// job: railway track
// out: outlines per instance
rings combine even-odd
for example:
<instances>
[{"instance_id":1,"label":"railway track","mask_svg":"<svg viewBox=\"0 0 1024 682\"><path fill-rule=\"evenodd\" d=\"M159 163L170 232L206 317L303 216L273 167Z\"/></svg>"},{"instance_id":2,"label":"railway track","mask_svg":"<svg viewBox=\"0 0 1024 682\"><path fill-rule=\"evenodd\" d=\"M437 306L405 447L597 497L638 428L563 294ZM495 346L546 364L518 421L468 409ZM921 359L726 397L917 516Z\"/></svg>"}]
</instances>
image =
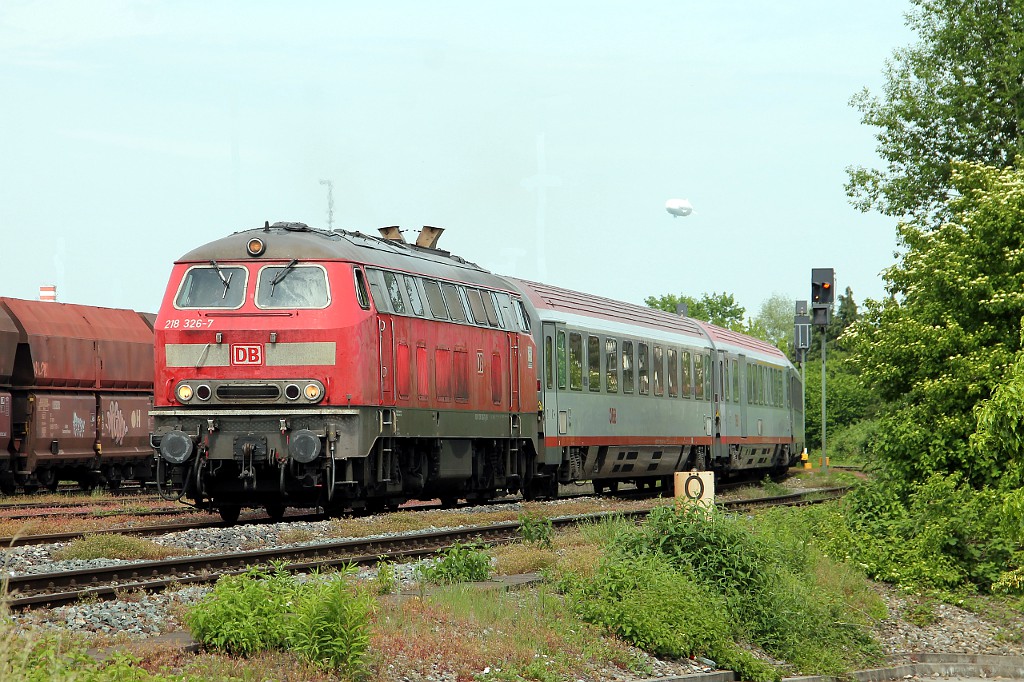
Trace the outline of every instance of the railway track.
<instances>
[{"instance_id":1,"label":"railway track","mask_svg":"<svg viewBox=\"0 0 1024 682\"><path fill-rule=\"evenodd\" d=\"M7 606L12 609L26 609L57 606L85 599L107 599L129 591L160 591L172 585L213 583L222 575L244 571L247 567L285 561L291 570L301 572L347 564L373 564L382 559L397 561L428 556L447 549L457 542L496 544L518 540L520 523L512 521L485 525L426 532L414 532L396 536L338 540L310 545L280 547L250 551L190 556L154 561L143 561L87 569L12 576L7 581L8 593ZM841 496L848 488L830 488L773 497L731 501L720 505L726 509L740 511L769 506L815 504ZM560 528L590 522L616 514L638 521L646 517L648 510L622 512L604 512L551 518L552 527Z\"/></svg>"}]
</instances>

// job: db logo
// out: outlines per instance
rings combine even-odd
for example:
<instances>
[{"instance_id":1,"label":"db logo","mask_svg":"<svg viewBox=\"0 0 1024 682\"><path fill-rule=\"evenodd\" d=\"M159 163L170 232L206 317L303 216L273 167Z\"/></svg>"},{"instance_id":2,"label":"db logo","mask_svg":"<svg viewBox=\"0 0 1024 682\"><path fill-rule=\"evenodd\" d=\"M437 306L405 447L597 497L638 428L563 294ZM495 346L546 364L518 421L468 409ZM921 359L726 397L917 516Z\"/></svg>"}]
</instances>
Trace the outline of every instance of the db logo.
<instances>
[{"instance_id":1,"label":"db logo","mask_svg":"<svg viewBox=\"0 0 1024 682\"><path fill-rule=\"evenodd\" d=\"M263 365L263 349L262 345L243 345L240 344L231 346L231 361L232 365Z\"/></svg>"}]
</instances>

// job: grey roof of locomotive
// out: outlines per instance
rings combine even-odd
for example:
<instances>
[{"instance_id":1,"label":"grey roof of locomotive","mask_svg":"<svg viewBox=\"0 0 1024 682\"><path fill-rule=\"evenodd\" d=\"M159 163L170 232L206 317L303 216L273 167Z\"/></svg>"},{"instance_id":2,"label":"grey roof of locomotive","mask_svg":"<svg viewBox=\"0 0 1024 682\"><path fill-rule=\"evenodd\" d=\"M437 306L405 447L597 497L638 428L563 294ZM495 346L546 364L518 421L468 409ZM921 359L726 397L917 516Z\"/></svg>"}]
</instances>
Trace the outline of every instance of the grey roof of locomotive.
<instances>
[{"instance_id":1,"label":"grey roof of locomotive","mask_svg":"<svg viewBox=\"0 0 1024 682\"><path fill-rule=\"evenodd\" d=\"M177 263L250 260L288 260L294 258L305 260L332 260L352 262L505 290L509 289L506 280L493 274L476 264L441 249L421 247L414 244L342 230L331 231L311 228L301 223L275 223L266 227L238 232L195 248L178 259ZM255 237L262 239L267 249L258 257L248 256L245 245Z\"/></svg>"}]
</instances>

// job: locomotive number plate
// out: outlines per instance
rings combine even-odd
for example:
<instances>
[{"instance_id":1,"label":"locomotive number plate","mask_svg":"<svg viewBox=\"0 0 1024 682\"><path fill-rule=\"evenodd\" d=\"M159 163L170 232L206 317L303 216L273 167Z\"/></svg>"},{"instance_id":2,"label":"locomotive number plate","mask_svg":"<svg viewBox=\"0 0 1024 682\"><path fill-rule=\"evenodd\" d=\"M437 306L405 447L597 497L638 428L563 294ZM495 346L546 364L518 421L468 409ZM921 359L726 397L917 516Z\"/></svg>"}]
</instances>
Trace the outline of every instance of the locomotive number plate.
<instances>
[{"instance_id":1,"label":"locomotive number plate","mask_svg":"<svg viewBox=\"0 0 1024 682\"><path fill-rule=\"evenodd\" d=\"M231 354L231 365L263 365L263 348L262 344L234 344L230 346Z\"/></svg>"}]
</instances>

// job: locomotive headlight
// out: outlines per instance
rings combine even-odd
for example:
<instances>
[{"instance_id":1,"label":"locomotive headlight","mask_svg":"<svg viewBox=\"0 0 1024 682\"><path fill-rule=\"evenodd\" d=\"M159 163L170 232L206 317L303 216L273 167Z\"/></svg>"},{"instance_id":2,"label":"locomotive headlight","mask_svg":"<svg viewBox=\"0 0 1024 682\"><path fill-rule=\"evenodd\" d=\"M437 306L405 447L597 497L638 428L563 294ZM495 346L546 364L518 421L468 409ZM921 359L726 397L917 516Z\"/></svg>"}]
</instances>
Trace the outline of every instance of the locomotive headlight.
<instances>
[{"instance_id":1,"label":"locomotive headlight","mask_svg":"<svg viewBox=\"0 0 1024 682\"><path fill-rule=\"evenodd\" d=\"M322 389L318 384L310 383L304 387L304 394L307 400L313 402L319 400L322 395Z\"/></svg>"},{"instance_id":2,"label":"locomotive headlight","mask_svg":"<svg viewBox=\"0 0 1024 682\"><path fill-rule=\"evenodd\" d=\"M319 436L307 429L300 429L291 434L288 445L289 453L294 461L305 464L311 462L317 458L321 451L321 442Z\"/></svg>"},{"instance_id":3,"label":"locomotive headlight","mask_svg":"<svg viewBox=\"0 0 1024 682\"><path fill-rule=\"evenodd\" d=\"M176 395L179 401L183 403L190 401L193 397L193 389L187 384L180 384L176 391Z\"/></svg>"},{"instance_id":4,"label":"locomotive headlight","mask_svg":"<svg viewBox=\"0 0 1024 682\"><path fill-rule=\"evenodd\" d=\"M191 437L179 430L175 430L168 433L163 436L160 442L160 452L163 459L172 464L179 465L188 460L192 453L193 449L193 443Z\"/></svg>"},{"instance_id":5,"label":"locomotive headlight","mask_svg":"<svg viewBox=\"0 0 1024 682\"><path fill-rule=\"evenodd\" d=\"M248 241L246 249L248 254L254 258L263 254L266 248L264 242L258 238L253 238Z\"/></svg>"}]
</instances>

